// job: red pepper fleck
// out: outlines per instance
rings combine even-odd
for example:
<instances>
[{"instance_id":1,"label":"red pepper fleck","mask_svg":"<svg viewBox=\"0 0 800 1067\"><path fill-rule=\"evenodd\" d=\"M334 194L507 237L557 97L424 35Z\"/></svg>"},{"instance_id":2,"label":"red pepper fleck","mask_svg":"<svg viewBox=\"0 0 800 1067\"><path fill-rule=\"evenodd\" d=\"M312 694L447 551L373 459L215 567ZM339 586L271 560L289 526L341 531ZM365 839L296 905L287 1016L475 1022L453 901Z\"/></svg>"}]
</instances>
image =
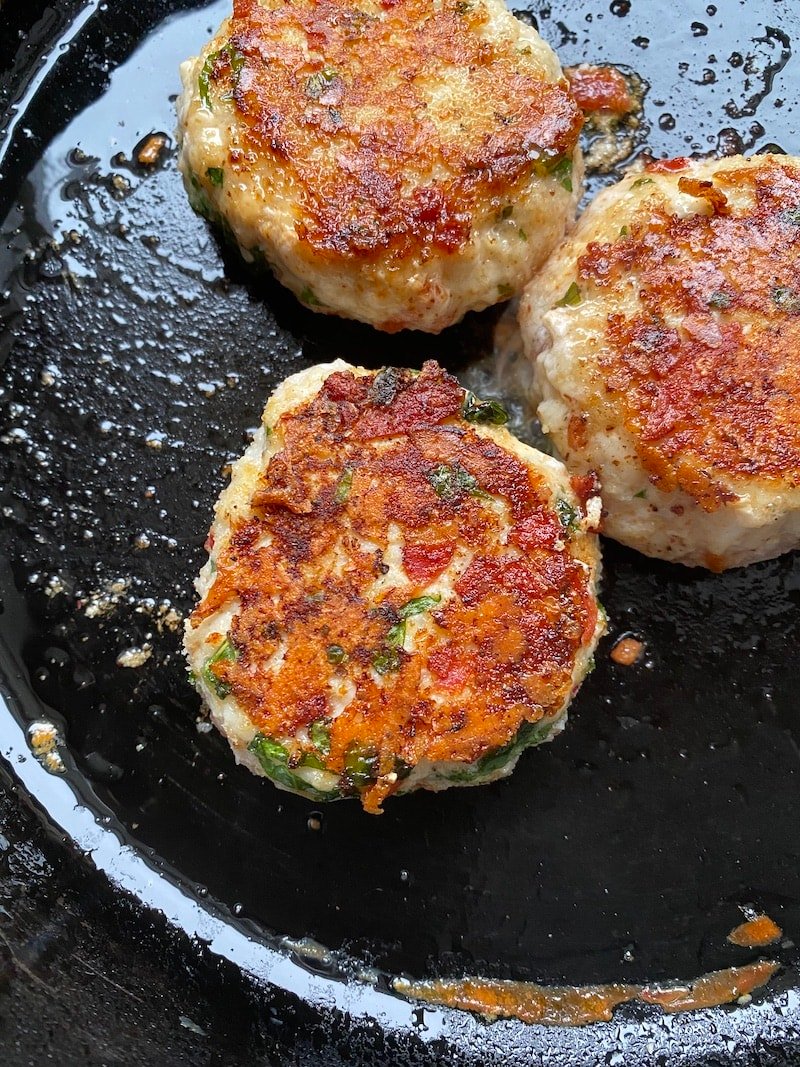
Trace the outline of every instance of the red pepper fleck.
<instances>
[{"instance_id":1,"label":"red pepper fleck","mask_svg":"<svg viewBox=\"0 0 800 1067\"><path fill-rule=\"evenodd\" d=\"M443 687L452 691L461 690L474 672L474 665L469 658L451 645L447 645L433 650L429 655L428 666Z\"/></svg>"},{"instance_id":2,"label":"red pepper fleck","mask_svg":"<svg viewBox=\"0 0 800 1067\"><path fill-rule=\"evenodd\" d=\"M454 553L455 546L451 544L407 544L403 550L403 566L409 578L422 585L426 585L440 575L450 562Z\"/></svg>"},{"instance_id":3,"label":"red pepper fleck","mask_svg":"<svg viewBox=\"0 0 800 1067\"><path fill-rule=\"evenodd\" d=\"M647 164L645 168L648 171L658 173L669 173L681 171L687 169L690 165L692 161L687 157L677 157L672 159L665 159L655 160Z\"/></svg>"}]
</instances>

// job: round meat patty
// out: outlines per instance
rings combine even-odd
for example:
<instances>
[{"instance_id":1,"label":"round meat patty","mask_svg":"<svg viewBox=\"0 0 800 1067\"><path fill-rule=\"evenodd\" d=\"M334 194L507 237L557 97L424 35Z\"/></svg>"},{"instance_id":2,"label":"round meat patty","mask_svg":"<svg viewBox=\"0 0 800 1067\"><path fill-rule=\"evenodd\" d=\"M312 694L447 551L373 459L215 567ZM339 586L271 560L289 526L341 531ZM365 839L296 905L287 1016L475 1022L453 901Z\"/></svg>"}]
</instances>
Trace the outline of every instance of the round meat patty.
<instances>
[{"instance_id":1,"label":"round meat patty","mask_svg":"<svg viewBox=\"0 0 800 1067\"><path fill-rule=\"evenodd\" d=\"M185 645L197 688L240 762L277 785L319 801L359 795L367 812L377 812L390 793L483 783L510 773L523 749L549 739L563 727L568 704L588 670L604 622L597 603L599 499L592 479L570 479L561 463L516 441L501 425L505 412L494 402L480 402L432 361L419 373L388 368L376 373L339 362L298 373L281 384L266 406L261 427L220 498L208 543L210 556L196 584L202 600L187 622Z\"/></svg>"},{"instance_id":2,"label":"round meat patty","mask_svg":"<svg viewBox=\"0 0 800 1067\"><path fill-rule=\"evenodd\" d=\"M578 139L582 118L553 51L532 28L514 19L501 0L399 0L390 4L366 0L345 4L328 0L235 0L233 14L199 56L182 64L183 92L178 104L181 170L194 208L221 225L246 258L264 263L310 309L362 320L389 332L407 328L438 332L471 310L485 308L516 293L545 259L572 221L583 180Z\"/></svg>"},{"instance_id":3,"label":"round meat patty","mask_svg":"<svg viewBox=\"0 0 800 1067\"><path fill-rule=\"evenodd\" d=\"M605 511L604 532L649 555L719 570L775 556L800 544L800 164L791 157L763 155L711 161L672 160L655 163L599 195L587 209L575 231L528 287L521 303L520 320L527 351L534 360L541 422L573 474L598 473Z\"/></svg>"}]
</instances>

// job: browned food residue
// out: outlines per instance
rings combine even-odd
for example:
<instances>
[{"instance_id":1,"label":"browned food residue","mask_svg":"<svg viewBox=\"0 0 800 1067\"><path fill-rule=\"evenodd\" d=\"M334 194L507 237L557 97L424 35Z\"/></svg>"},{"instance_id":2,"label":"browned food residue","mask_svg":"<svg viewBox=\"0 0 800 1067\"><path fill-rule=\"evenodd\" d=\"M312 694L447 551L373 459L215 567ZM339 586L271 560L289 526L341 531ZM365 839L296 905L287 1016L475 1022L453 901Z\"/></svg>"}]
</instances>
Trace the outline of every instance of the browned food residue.
<instances>
[{"instance_id":1,"label":"browned food residue","mask_svg":"<svg viewBox=\"0 0 800 1067\"><path fill-rule=\"evenodd\" d=\"M711 972L690 982L652 985L616 984L576 987L550 987L533 983L475 978L414 982L396 978L394 988L403 995L431 1003L476 1012L490 1019L514 1017L524 1022L553 1026L578 1026L610 1020L614 1009L620 1004L636 1000L661 1006L667 1014L718 1006L735 1001L766 984L777 971L779 964L774 961L758 961L749 965Z\"/></svg>"},{"instance_id":2,"label":"browned food residue","mask_svg":"<svg viewBox=\"0 0 800 1067\"><path fill-rule=\"evenodd\" d=\"M167 136L162 133L153 133L146 137L144 141L138 148L136 155L137 162L141 165L146 166L153 166L157 164L167 142Z\"/></svg>"},{"instance_id":3,"label":"browned food residue","mask_svg":"<svg viewBox=\"0 0 800 1067\"><path fill-rule=\"evenodd\" d=\"M738 946L749 948L766 946L779 940L783 934L783 930L768 916L763 914L754 916L736 927L728 934L727 940Z\"/></svg>"},{"instance_id":4,"label":"browned food residue","mask_svg":"<svg viewBox=\"0 0 800 1067\"><path fill-rule=\"evenodd\" d=\"M636 109L637 105L624 76L619 70L611 66L598 66L587 64L565 69L576 104L586 113L606 111L619 115L624 115Z\"/></svg>"},{"instance_id":5,"label":"browned food residue","mask_svg":"<svg viewBox=\"0 0 800 1067\"><path fill-rule=\"evenodd\" d=\"M637 144L645 85L634 73L625 74L614 66L582 64L565 70L574 99L585 116L584 137L584 159L587 172L605 174L612 171L635 153Z\"/></svg>"},{"instance_id":6,"label":"browned food residue","mask_svg":"<svg viewBox=\"0 0 800 1067\"><path fill-rule=\"evenodd\" d=\"M642 641L634 637L628 635L620 638L612 648L610 654L610 658L619 665L626 666L631 666L637 662L642 656L645 647Z\"/></svg>"}]
</instances>

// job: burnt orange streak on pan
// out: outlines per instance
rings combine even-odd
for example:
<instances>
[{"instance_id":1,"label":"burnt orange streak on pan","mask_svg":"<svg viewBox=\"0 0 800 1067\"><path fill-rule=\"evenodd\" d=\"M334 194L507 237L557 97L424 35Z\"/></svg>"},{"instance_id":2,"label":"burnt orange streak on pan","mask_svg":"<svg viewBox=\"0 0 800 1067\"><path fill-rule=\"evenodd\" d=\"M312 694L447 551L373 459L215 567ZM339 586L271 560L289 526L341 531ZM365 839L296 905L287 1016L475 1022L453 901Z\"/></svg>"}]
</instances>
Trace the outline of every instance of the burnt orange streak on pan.
<instances>
[{"instance_id":1,"label":"burnt orange streak on pan","mask_svg":"<svg viewBox=\"0 0 800 1067\"><path fill-rule=\"evenodd\" d=\"M549 1026L581 1026L610 1021L614 1009L621 1004L636 1000L659 1006L668 1014L721 1006L748 995L768 982L778 970L779 964L773 961L759 961L752 964L709 973L687 984L680 983L659 985L612 984L578 987L551 987L533 983L474 978L422 981L394 980L394 988L406 997L438 1005L458 1008L483 1015L490 1019L515 1018L527 1023Z\"/></svg>"}]
</instances>

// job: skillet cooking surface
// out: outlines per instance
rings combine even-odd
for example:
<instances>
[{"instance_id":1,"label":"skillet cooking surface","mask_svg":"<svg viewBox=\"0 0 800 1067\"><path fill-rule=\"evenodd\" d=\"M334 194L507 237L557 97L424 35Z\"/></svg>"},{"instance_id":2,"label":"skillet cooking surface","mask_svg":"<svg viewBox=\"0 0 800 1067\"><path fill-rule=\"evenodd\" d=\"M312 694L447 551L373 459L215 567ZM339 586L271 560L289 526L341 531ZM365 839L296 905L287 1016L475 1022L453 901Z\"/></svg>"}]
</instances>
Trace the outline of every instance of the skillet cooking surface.
<instances>
[{"instance_id":1,"label":"skillet cooking surface","mask_svg":"<svg viewBox=\"0 0 800 1067\"><path fill-rule=\"evenodd\" d=\"M252 277L189 209L175 167L173 141L154 170L135 163L135 145L153 131L173 132L178 60L194 53L227 11L227 1L199 10L146 0L135 5L76 4L38 27L37 47L47 62L17 74L28 87L4 131L1 197L0 308L6 327L0 341L0 635L7 710L0 709L0 749L52 827L66 831L117 884L243 969L302 995L325 1025L321 1060L339 1062L334 1038L372 1016L387 1035L425 1060L577 1062L579 1056L626 1063L791 1062L800 1048L795 940L800 932L800 837L795 666L800 628L800 557L795 554L719 577L654 562L606 543L604 600L612 626L560 740L524 756L511 780L487 787L391 799L382 818L366 817L355 802L331 805L309 822L313 806L237 769L217 732L198 731L198 703L185 681L178 619L189 607L211 513L230 460L241 453L269 392L287 373L338 357L375 367L437 358L471 384L483 383L499 311L471 317L439 337L383 334L307 312L273 281ZM531 10L565 65L585 60L617 63L640 74L647 88L638 145L656 155L761 149L772 143L795 153L791 49L800 21L787 4L660 5L563 1ZM558 1032L413 1006L388 993L385 975L460 976L466 973L567 984L687 978L756 958L725 940L747 905L768 912L791 938L767 953L785 968L753 1006L663 1019L656 1010L630 1006L591 1030ZM59 725L66 773L51 776L29 752L24 726L44 715ZM646 660L633 668L616 667L607 656L615 635L630 631L646 640ZM310 938L334 952L315 959L279 946L277 937ZM369 1042L347 1053L386 1062Z\"/></svg>"}]
</instances>

